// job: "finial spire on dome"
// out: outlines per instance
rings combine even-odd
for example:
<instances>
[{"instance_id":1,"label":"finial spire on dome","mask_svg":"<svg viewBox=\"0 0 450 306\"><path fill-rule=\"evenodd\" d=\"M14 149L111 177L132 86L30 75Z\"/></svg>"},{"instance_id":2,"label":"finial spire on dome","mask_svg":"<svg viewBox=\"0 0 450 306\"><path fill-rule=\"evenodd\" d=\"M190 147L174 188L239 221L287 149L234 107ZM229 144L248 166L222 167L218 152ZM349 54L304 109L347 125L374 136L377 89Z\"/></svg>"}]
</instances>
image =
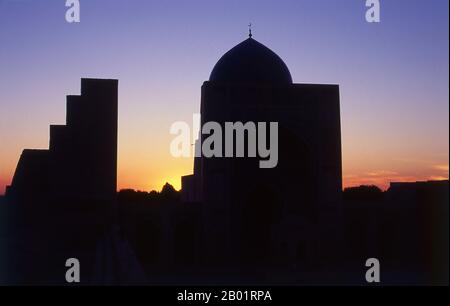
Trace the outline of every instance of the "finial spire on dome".
<instances>
[{"instance_id":1,"label":"finial spire on dome","mask_svg":"<svg viewBox=\"0 0 450 306\"><path fill-rule=\"evenodd\" d=\"M249 26L249 38L252 38L252 31L251 26L252 28L252 23L249 23L248 28Z\"/></svg>"}]
</instances>

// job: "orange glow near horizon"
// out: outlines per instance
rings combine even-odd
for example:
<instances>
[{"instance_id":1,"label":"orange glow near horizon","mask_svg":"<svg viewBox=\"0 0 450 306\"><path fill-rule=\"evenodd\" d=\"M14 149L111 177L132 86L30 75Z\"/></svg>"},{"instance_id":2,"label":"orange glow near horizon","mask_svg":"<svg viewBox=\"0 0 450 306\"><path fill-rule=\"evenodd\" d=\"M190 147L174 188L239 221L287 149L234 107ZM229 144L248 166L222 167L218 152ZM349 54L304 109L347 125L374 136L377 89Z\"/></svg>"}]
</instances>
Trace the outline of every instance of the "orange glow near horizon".
<instances>
[{"instance_id":1,"label":"orange glow near horizon","mask_svg":"<svg viewBox=\"0 0 450 306\"><path fill-rule=\"evenodd\" d=\"M367 139L364 133L349 128L345 123L351 120L343 121L343 135L342 139L343 153L343 188L364 185L376 185L385 191L389 186L390 182L405 182L435 180L448 180L449 176L448 151L445 144L436 143L431 150L422 149L420 142L413 148L410 140L400 146L389 139ZM170 143L174 136L169 133L170 125L175 121L181 120L191 122L190 115L168 117L170 116L151 118L147 121L143 120L145 112L151 113L151 109L144 109L141 114L142 118L136 118L126 113L120 114L119 126L118 163L118 190L125 189L132 189L144 191L160 190L167 181L177 190L181 190L181 176L192 174L193 170L193 158L178 158L172 157L169 151ZM36 128L26 124L12 136L12 134L4 134L4 146L8 149L0 151L0 194L4 194L6 185L10 185L22 148L46 148L48 144L48 124L43 117L39 121ZM54 118L61 118L61 114L56 114ZM367 134L374 133L367 130ZM55 120L51 122L62 122Z\"/></svg>"},{"instance_id":2,"label":"orange glow near horizon","mask_svg":"<svg viewBox=\"0 0 450 306\"><path fill-rule=\"evenodd\" d=\"M385 176L377 174L368 173L364 176L348 175L343 175L343 188L354 187L365 185L375 185L383 190L387 190L391 182L406 182L429 181L436 181L447 180L449 179L448 175L446 176L435 175L413 176L403 176L394 172L390 175Z\"/></svg>"},{"instance_id":3,"label":"orange glow near horizon","mask_svg":"<svg viewBox=\"0 0 450 306\"><path fill-rule=\"evenodd\" d=\"M409 139L398 141L387 132L381 133L376 127L359 125L353 117L346 116L345 111L342 115L342 146L343 188L362 185L376 185L385 190L389 187L390 182L404 182L449 179L448 146L446 142L422 136L419 140ZM143 191L160 190L167 181L178 191L181 187L181 176L193 174L193 158L175 158L170 155L170 143L174 136L169 133L170 125L176 121L192 122L192 112L186 111L180 114L173 114L170 108L170 114L159 115L151 115L153 106L148 99L127 96L118 99L130 104L130 100L139 105L145 105L138 112L125 109L119 112L118 159L118 190L130 188ZM10 184L21 153L24 148L48 148L48 125L54 122L63 123L64 104L57 98L54 104L60 107L54 114L33 116L33 122L25 122L16 130L6 133L8 121L0 122L0 132L2 132L3 147L0 153L0 194L4 194L6 185ZM349 101L340 102L345 106ZM370 139L365 135L374 135ZM361 126L355 130L353 126Z\"/></svg>"},{"instance_id":4,"label":"orange glow near horizon","mask_svg":"<svg viewBox=\"0 0 450 306\"><path fill-rule=\"evenodd\" d=\"M142 191L161 190L162 186L167 182L172 185L179 191L181 188L181 176L192 174L193 168L193 158L177 158L171 157L167 149L167 156L164 158L160 157L157 162L154 160L147 163L136 159L129 160L119 157L118 174L118 190L125 189L133 189ZM352 187L362 185L375 185L384 190L388 189L390 182L408 182L434 180L449 180L448 170L449 168L448 164L440 164L424 163L419 166L421 167L413 166L409 172L406 168L403 172L398 171L365 169L361 168L359 171L349 166L347 170L344 162L343 184L343 188ZM8 167L2 168L0 174L0 194L4 193L5 187L11 183L17 161L10 159Z\"/></svg>"}]
</instances>

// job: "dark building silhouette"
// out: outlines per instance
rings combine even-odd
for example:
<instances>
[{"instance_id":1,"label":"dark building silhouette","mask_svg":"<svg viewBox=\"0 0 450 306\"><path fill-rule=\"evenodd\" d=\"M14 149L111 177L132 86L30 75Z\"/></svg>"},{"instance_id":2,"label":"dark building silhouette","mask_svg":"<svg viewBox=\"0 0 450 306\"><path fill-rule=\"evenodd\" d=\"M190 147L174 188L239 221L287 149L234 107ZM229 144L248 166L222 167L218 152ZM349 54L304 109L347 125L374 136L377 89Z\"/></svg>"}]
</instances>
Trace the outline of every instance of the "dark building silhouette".
<instances>
[{"instance_id":1,"label":"dark building silhouette","mask_svg":"<svg viewBox=\"0 0 450 306\"><path fill-rule=\"evenodd\" d=\"M346 256L342 263L347 269L348 275L357 275L362 259L374 257L380 260L382 267L382 284L441 285L448 284L449 251L448 247L449 235L449 217L448 202L449 180L444 181L410 182L393 182L388 190L381 194L372 188L365 186L345 190L344 200L345 222L345 242ZM348 280L358 283L364 280L356 278Z\"/></svg>"},{"instance_id":2,"label":"dark building silhouette","mask_svg":"<svg viewBox=\"0 0 450 306\"><path fill-rule=\"evenodd\" d=\"M385 228L379 235L379 251L381 257L385 258L385 266L396 272L389 276L398 283L429 284L448 285L449 277L449 180L442 181L404 182L392 182L386 194L384 205L384 211L388 216L380 216L380 220L385 221ZM385 232L387 227L390 232Z\"/></svg>"},{"instance_id":3,"label":"dark building silhouette","mask_svg":"<svg viewBox=\"0 0 450 306\"><path fill-rule=\"evenodd\" d=\"M78 258L83 271L82 278L84 284L133 282L141 278L140 269L126 241L122 239L116 225L117 203L117 152L118 80L81 79L81 96L67 96L67 108L66 125L50 125L49 150L24 150L19 160L11 185L7 189L6 197L8 202L5 208L8 221L5 230L9 233L5 244L8 251L8 266L2 278L10 283L27 284L65 284L66 262L67 258Z\"/></svg>"},{"instance_id":4,"label":"dark building silhouette","mask_svg":"<svg viewBox=\"0 0 450 306\"><path fill-rule=\"evenodd\" d=\"M20 158L11 185L7 190L7 195L21 197L51 196L53 198L63 198L96 199L110 203L115 199L117 184L117 88L118 80L81 79L81 96L67 96L67 106L66 125L50 125L50 141L48 150L24 150Z\"/></svg>"},{"instance_id":5,"label":"dark building silhouette","mask_svg":"<svg viewBox=\"0 0 450 306\"><path fill-rule=\"evenodd\" d=\"M259 158L195 158L194 175L182 177L182 196L185 201L203 202L203 256L214 265L241 264L246 267L254 264L260 267L280 266L291 274L297 273L292 267L308 268L320 260L324 269L331 258L330 253L337 253L340 229L341 193L342 188L341 169L341 151L339 89L338 85L306 84L294 84L287 67L278 55L251 37L229 51L217 62L208 81L202 85L201 112L201 124L211 121L219 122L225 132L225 122L278 122L278 165L271 169L259 169ZM196 145L203 144L201 139Z\"/></svg>"}]
</instances>

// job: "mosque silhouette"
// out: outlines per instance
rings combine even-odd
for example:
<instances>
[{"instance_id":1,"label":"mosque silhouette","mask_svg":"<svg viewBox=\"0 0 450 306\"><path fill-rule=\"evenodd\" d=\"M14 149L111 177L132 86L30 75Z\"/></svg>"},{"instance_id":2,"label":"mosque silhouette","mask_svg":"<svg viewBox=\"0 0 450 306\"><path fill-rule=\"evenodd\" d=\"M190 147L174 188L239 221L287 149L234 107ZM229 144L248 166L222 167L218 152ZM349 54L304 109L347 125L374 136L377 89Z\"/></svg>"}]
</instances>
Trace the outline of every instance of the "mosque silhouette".
<instances>
[{"instance_id":1,"label":"mosque silhouette","mask_svg":"<svg viewBox=\"0 0 450 306\"><path fill-rule=\"evenodd\" d=\"M271 169L259 168L256 158L195 158L193 174L182 177L182 188L179 193L167 184L160 193L123 190L117 193L117 154L118 80L81 79L81 95L67 97L66 125L51 125L49 150L24 150L2 205L2 247L6 252L0 282L20 284L65 284L66 258L78 258L83 270L80 284L365 284L366 258L375 257L382 263L385 283L448 284L448 182L393 183L387 192L352 190L342 193L340 98L338 85L293 83L288 67L278 55L254 39L250 33L249 37L222 56L201 88L201 122L278 122L278 166ZM203 138L195 144L201 146Z\"/></svg>"}]
</instances>

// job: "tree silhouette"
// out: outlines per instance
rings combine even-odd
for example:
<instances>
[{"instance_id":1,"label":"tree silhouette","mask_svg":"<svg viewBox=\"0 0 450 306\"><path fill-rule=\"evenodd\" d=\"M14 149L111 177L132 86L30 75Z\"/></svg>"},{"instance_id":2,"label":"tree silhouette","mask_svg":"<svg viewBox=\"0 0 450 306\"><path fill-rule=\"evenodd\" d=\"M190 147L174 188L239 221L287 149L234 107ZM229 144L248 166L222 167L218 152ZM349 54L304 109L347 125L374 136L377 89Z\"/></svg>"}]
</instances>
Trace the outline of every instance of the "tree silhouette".
<instances>
[{"instance_id":1,"label":"tree silhouette","mask_svg":"<svg viewBox=\"0 0 450 306\"><path fill-rule=\"evenodd\" d=\"M360 185L362 186L345 188L343 194L343 196L344 200L349 201L378 201L383 199L383 195L384 195L383 191L378 187L374 185Z\"/></svg>"},{"instance_id":2,"label":"tree silhouette","mask_svg":"<svg viewBox=\"0 0 450 306\"><path fill-rule=\"evenodd\" d=\"M166 182L162 189L160 193L162 200L177 200L179 197L179 192L175 190L175 188L170 184Z\"/></svg>"}]
</instances>

